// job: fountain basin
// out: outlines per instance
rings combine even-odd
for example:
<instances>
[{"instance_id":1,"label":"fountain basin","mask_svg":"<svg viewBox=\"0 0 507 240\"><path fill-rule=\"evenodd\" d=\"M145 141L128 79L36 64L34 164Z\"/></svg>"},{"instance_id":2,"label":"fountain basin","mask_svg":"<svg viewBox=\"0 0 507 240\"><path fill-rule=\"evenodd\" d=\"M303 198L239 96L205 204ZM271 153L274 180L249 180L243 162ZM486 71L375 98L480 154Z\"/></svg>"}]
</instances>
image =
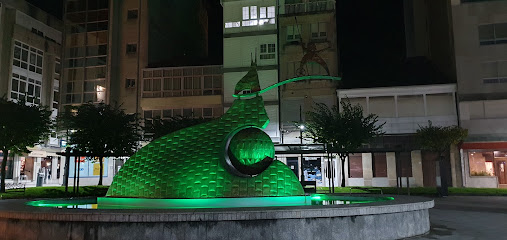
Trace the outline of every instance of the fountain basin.
<instances>
[{"instance_id":1,"label":"fountain basin","mask_svg":"<svg viewBox=\"0 0 507 240\"><path fill-rule=\"evenodd\" d=\"M310 196L272 197L258 197L236 198L219 198L197 199L157 199L100 197L96 199L54 200L41 200L28 202L27 205L31 206L40 207L71 208L90 209L189 209L212 208L240 208L263 207L309 206L314 205L330 205L353 204L388 201L394 200L394 197L372 197L345 195L314 194Z\"/></svg>"},{"instance_id":2,"label":"fountain basin","mask_svg":"<svg viewBox=\"0 0 507 240\"><path fill-rule=\"evenodd\" d=\"M27 206L27 201L11 200L0 201L0 235L5 237L1 239L243 239L394 239L404 238L424 234L430 230L428 209L434 206L433 200L421 197L394 196L394 200L352 204L288 206L237 208L128 209L100 209L94 210L86 209L50 208ZM384 198L387 196L357 195L353 194L348 197L377 197Z\"/></svg>"}]
</instances>

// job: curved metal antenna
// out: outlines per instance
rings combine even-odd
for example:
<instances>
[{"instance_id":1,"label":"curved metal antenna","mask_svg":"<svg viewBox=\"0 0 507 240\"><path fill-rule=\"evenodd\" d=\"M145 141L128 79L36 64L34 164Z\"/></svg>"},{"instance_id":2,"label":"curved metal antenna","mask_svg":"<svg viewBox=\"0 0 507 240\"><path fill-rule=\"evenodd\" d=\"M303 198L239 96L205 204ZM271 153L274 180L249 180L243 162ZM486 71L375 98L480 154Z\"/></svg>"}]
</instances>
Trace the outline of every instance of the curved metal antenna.
<instances>
[{"instance_id":1,"label":"curved metal antenna","mask_svg":"<svg viewBox=\"0 0 507 240\"><path fill-rule=\"evenodd\" d=\"M274 88L284 85L288 83L304 80L334 80L338 81L341 80L341 77L325 76L301 76L303 77L298 77L290 79L274 84L263 89L257 92L250 93L246 94L235 94L232 96L238 98L247 97L252 97L257 96L266 92Z\"/></svg>"}]
</instances>

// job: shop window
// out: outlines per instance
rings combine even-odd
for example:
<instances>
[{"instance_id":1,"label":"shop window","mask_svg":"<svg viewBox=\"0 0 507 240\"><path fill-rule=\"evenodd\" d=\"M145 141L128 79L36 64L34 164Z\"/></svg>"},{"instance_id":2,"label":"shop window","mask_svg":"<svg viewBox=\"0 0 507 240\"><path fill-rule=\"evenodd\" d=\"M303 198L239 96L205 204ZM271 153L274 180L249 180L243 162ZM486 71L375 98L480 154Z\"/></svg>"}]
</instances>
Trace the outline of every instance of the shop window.
<instances>
[{"instance_id":1,"label":"shop window","mask_svg":"<svg viewBox=\"0 0 507 240\"><path fill-rule=\"evenodd\" d=\"M507 155L507 151L470 151L468 153L470 173L471 176L497 176L499 184L507 184L507 174L506 169Z\"/></svg>"},{"instance_id":2,"label":"shop window","mask_svg":"<svg viewBox=\"0 0 507 240\"><path fill-rule=\"evenodd\" d=\"M349 157L349 178L363 178L363 173L362 158L362 154L360 153L356 154L350 154Z\"/></svg>"},{"instance_id":3,"label":"shop window","mask_svg":"<svg viewBox=\"0 0 507 240\"><path fill-rule=\"evenodd\" d=\"M387 166L386 153L373 153L372 156L373 177L387 177Z\"/></svg>"},{"instance_id":4,"label":"shop window","mask_svg":"<svg viewBox=\"0 0 507 240\"><path fill-rule=\"evenodd\" d=\"M501 151L472 151L468 152L470 173L471 176L479 177L482 176L496 176L499 184L507 184L507 150Z\"/></svg>"}]
</instances>

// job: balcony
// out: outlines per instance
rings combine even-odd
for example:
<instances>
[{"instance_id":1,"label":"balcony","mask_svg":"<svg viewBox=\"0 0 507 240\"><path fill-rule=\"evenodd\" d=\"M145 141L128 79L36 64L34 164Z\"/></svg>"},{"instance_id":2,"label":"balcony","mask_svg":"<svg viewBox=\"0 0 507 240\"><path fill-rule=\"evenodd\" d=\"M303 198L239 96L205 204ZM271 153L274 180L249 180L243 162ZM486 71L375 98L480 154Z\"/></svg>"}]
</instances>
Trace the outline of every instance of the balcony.
<instances>
[{"instance_id":1,"label":"balcony","mask_svg":"<svg viewBox=\"0 0 507 240\"><path fill-rule=\"evenodd\" d=\"M306 2L289 4L285 4L280 6L279 13L282 15L292 15L304 13L315 13L320 12L331 11L335 9L335 1L313 1L309 2Z\"/></svg>"}]
</instances>

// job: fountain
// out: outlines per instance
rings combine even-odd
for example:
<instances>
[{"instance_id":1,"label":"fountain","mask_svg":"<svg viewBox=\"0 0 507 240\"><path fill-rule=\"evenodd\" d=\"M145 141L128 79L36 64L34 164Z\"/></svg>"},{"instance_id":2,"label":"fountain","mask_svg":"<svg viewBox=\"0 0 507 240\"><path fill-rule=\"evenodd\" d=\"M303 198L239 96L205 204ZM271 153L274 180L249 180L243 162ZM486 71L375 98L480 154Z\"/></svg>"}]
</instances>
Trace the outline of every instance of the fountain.
<instances>
[{"instance_id":1,"label":"fountain","mask_svg":"<svg viewBox=\"0 0 507 240\"><path fill-rule=\"evenodd\" d=\"M424 198L408 197L315 194L306 196L295 174L283 163L274 159L274 146L269 136L262 131L269 123L261 94L289 82L313 78L335 80L340 78L325 76L309 76L290 79L261 90L254 61L250 70L236 85L234 103L223 116L212 121L175 132L154 141L141 149L127 161L117 174L105 197L94 199L63 200L55 199L31 201L24 203L17 201L4 201L0 206L0 234L8 239L98 239L311 239L383 239L402 238L422 234L429 231L428 209L433 207L433 201ZM240 94L243 90L249 90L253 93Z\"/></svg>"}]
</instances>

